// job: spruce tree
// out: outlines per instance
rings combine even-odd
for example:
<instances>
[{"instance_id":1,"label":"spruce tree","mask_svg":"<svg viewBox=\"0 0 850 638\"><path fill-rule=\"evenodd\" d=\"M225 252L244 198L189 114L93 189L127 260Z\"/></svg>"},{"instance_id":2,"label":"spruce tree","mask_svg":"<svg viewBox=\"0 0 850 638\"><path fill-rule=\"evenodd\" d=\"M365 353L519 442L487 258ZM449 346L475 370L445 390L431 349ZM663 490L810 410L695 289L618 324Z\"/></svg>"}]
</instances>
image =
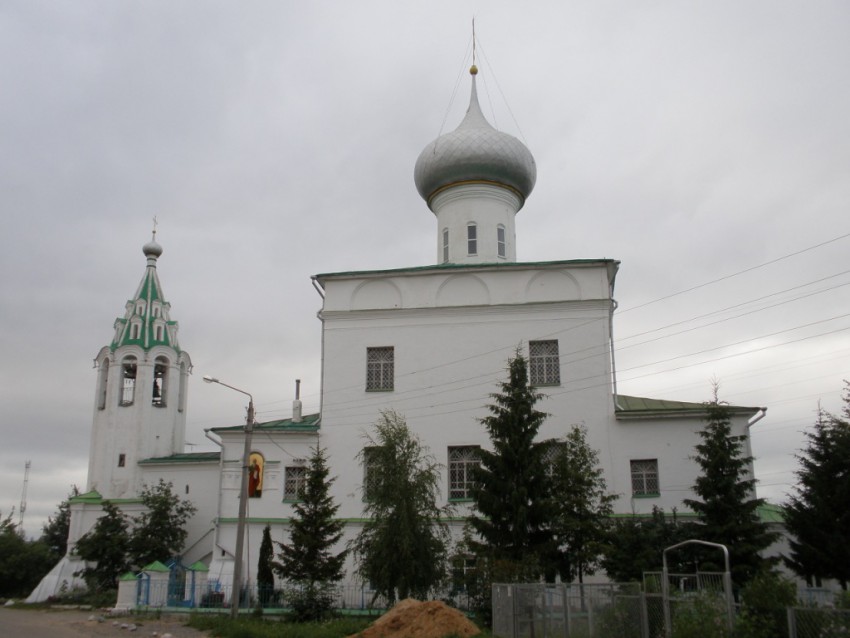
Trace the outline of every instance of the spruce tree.
<instances>
[{"instance_id":1,"label":"spruce tree","mask_svg":"<svg viewBox=\"0 0 850 638\"><path fill-rule=\"evenodd\" d=\"M290 522L290 543L278 543L280 551L278 555L279 561L273 563L273 569L282 578L298 587L289 593L296 596L291 602L296 609L297 620L317 620L327 615L333 606L332 584L342 579L346 550L336 553L332 551L342 537L345 522L335 518L340 505L334 503L329 491L336 478L330 478L325 451L317 445L311 456L300 498L293 506L294 514Z\"/></svg>"},{"instance_id":2,"label":"spruce tree","mask_svg":"<svg viewBox=\"0 0 850 638\"><path fill-rule=\"evenodd\" d=\"M788 566L809 582L819 585L822 579L835 578L846 592L850 579L850 386L844 392L844 419L820 409L813 431L806 433L807 446L797 457L801 467L797 472L798 484L790 497L785 513L785 523L790 535L791 556L785 559Z\"/></svg>"},{"instance_id":3,"label":"spruce tree","mask_svg":"<svg viewBox=\"0 0 850 638\"><path fill-rule=\"evenodd\" d=\"M446 572L448 531L441 519L443 513L438 504L440 480L439 466L415 434L411 432L402 416L392 411L383 412L375 427L375 436L367 435L367 447L360 456L366 467L365 503L363 508L369 517L351 546L359 560L359 574L374 586L376 594L384 597L390 605L397 600L413 596L421 599L442 582Z\"/></svg>"},{"instance_id":4,"label":"spruce tree","mask_svg":"<svg viewBox=\"0 0 850 638\"><path fill-rule=\"evenodd\" d=\"M551 444L537 441L538 432L547 415L535 409L535 404L543 397L529 383L526 360L519 351L508 362L508 380L500 384L500 392L492 394L493 403L487 406L491 414L481 420L489 435L493 450L480 450L480 465L473 472L474 485L471 491L477 515L469 521L479 538L470 544L478 558L493 561L506 561L517 566L520 572L533 565L539 575L544 557L551 556L554 545L549 523L553 514L547 474L547 455Z\"/></svg>"},{"instance_id":5,"label":"spruce tree","mask_svg":"<svg viewBox=\"0 0 850 638\"><path fill-rule=\"evenodd\" d=\"M274 588L274 582L273 563L274 553L271 535L270 525L266 524L264 528L259 553L257 568L257 583L260 603L262 607L268 603L273 594Z\"/></svg>"},{"instance_id":6,"label":"spruce tree","mask_svg":"<svg viewBox=\"0 0 850 638\"><path fill-rule=\"evenodd\" d=\"M687 499L683 502L695 512L702 526L698 530L701 539L725 545L729 552L733 582L740 587L753 578L760 569L771 564L759 554L778 538L759 518L758 509L765 501L755 497L755 480L751 477L752 457L744 456L745 435L732 435L730 411L727 404L718 401L716 395L714 400L707 404L707 425L699 434L701 441L696 447L696 454L693 458L702 470L693 488L700 499ZM721 568L723 564L715 563L714 568Z\"/></svg>"},{"instance_id":7,"label":"spruce tree","mask_svg":"<svg viewBox=\"0 0 850 638\"><path fill-rule=\"evenodd\" d=\"M87 563L91 563L77 574L83 576L90 590L99 591L114 589L117 585L117 578L131 569L128 557L130 541L126 517L117 506L107 501L102 506L104 513L96 522L92 529L77 541L74 551Z\"/></svg>"},{"instance_id":8,"label":"spruce tree","mask_svg":"<svg viewBox=\"0 0 850 638\"><path fill-rule=\"evenodd\" d=\"M602 469L598 462L598 452L587 443L585 428L574 425L565 438L553 443L551 450L551 485L553 505L552 529L557 547L552 565L557 566L562 580L567 583L577 579L579 583L583 583L584 576L594 574L602 551L616 496L608 493Z\"/></svg>"}]
</instances>

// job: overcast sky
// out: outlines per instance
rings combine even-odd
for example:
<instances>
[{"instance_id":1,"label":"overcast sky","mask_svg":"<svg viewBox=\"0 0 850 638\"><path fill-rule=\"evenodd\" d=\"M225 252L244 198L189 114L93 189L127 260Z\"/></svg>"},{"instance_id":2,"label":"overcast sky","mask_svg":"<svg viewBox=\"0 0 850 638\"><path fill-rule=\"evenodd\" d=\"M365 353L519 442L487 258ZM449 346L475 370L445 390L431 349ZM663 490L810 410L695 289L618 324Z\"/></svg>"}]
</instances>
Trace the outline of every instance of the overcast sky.
<instances>
[{"instance_id":1,"label":"overcast sky","mask_svg":"<svg viewBox=\"0 0 850 638\"><path fill-rule=\"evenodd\" d=\"M261 421L289 415L296 377L301 379L306 413L318 407L320 348L319 297L309 281L315 273L425 265L436 262L436 221L415 190L411 173L418 153L438 135L457 126L468 103L472 16L476 17L481 105L492 124L524 140L538 162L538 184L517 219L518 261L614 257L622 262L615 289L620 393L690 401L708 400L713 379L719 380L722 400L769 409L752 433L760 495L780 503L793 482L794 457L819 405L839 412L843 378L850 378L850 222L850 6L845 2L722 1L700 2L413 2L7 1L0 4L0 201L2 205L0 327L0 511L5 515L21 501L25 460L32 460L24 528L33 535L75 484L85 489L95 378L92 362L142 277L153 215L159 219L159 275L195 370L190 382L187 439L196 451L211 448L202 430L241 422L244 397L200 380L207 373L254 394Z\"/></svg>"}]
</instances>

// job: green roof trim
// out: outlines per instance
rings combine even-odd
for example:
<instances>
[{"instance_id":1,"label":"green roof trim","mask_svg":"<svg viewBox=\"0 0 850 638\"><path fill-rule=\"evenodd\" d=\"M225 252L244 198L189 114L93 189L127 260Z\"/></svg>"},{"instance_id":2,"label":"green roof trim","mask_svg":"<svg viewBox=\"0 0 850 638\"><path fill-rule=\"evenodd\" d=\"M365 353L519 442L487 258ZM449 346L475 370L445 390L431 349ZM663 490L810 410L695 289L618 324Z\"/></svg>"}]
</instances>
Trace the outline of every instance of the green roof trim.
<instances>
[{"instance_id":1,"label":"green roof trim","mask_svg":"<svg viewBox=\"0 0 850 638\"><path fill-rule=\"evenodd\" d=\"M293 423L291 419L278 420L255 424L253 428L254 432L274 432L311 433L319 431L320 414L316 413L317 414L303 415L301 422ZM231 426L211 428L211 431L218 433L235 432L244 431L245 425L240 425L236 426Z\"/></svg>"},{"instance_id":2,"label":"green roof trim","mask_svg":"<svg viewBox=\"0 0 850 638\"><path fill-rule=\"evenodd\" d=\"M133 581L137 580L137 575L132 572L127 572L119 578L119 581Z\"/></svg>"},{"instance_id":3,"label":"green roof trim","mask_svg":"<svg viewBox=\"0 0 850 638\"><path fill-rule=\"evenodd\" d=\"M142 569L143 572L151 572L164 573L170 572L170 569L160 561L154 561Z\"/></svg>"},{"instance_id":4,"label":"green roof trim","mask_svg":"<svg viewBox=\"0 0 850 638\"><path fill-rule=\"evenodd\" d=\"M188 567L189 570L197 572L208 572L209 568L200 560L194 563Z\"/></svg>"},{"instance_id":5,"label":"green roof trim","mask_svg":"<svg viewBox=\"0 0 850 638\"><path fill-rule=\"evenodd\" d=\"M671 417L675 416L697 418L705 416L707 409L707 404L701 403L677 401L622 395L615 395L615 414L617 418L634 418L666 416ZM732 415L753 415L767 408L729 405L728 409Z\"/></svg>"},{"instance_id":6,"label":"green roof trim","mask_svg":"<svg viewBox=\"0 0 850 638\"><path fill-rule=\"evenodd\" d=\"M757 508L757 512L760 520L765 523L776 523L783 524L785 521L785 511L782 506L770 503L765 503Z\"/></svg>"},{"instance_id":7,"label":"green roof trim","mask_svg":"<svg viewBox=\"0 0 850 638\"><path fill-rule=\"evenodd\" d=\"M531 267L574 266L604 265L617 267L620 262L612 259L603 258L601 259L583 259L531 262L500 262L473 264L457 264L451 263L423 266L392 269L361 271L347 271L331 273L323 273L314 275L314 279L337 278L393 274L421 273L431 271L489 270L496 269L506 270L521 269Z\"/></svg>"},{"instance_id":8,"label":"green roof trim","mask_svg":"<svg viewBox=\"0 0 850 638\"><path fill-rule=\"evenodd\" d=\"M146 459L139 461L139 465L173 464L186 463L194 463L219 462L221 455L219 451L213 452L181 453L163 457L155 457Z\"/></svg>"},{"instance_id":9,"label":"green roof trim","mask_svg":"<svg viewBox=\"0 0 850 638\"><path fill-rule=\"evenodd\" d=\"M93 490L83 494L81 494L70 498L68 503L100 503L104 500L100 493L95 490Z\"/></svg>"}]
</instances>

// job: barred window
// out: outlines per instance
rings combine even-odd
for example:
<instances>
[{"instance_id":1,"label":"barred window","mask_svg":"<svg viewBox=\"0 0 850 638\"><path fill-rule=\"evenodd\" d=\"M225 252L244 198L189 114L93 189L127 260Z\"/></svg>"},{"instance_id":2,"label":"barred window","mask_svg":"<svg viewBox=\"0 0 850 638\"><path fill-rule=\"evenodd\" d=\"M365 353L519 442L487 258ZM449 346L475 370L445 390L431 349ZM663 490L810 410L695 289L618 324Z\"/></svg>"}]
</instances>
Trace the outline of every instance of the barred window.
<instances>
[{"instance_id":1,"label":"barred window","mask_svg":"<svg viewBox=\"0 0 850 638\"><path fill-rule=\"evenodd\" d=\"M506 250L505 227L500 225L497 228L497 255L502 258L506 257Z\"/></svg>"},{"instance_id":2,"label":"barred window","mask_svg":"<svg viewBox=\"0 0 850 638\"><path fill-rule=\"evenodd\" d=\"M545 341L529 341L529 371L530 383L534 386L560 385L560 366L558 340L547 340Z\"/></svg>"},{"instance_id":3,"label":"barred window","mask_svg":"<svg viewBox=\"0 0 850 638\"><path fill-rule=\"evenodd\" d=\"M394 389L394 347L371 347L367 348L366 391L390 391Z\"/></svg>"},{"instance_id":4,"label":"barred window","mask_svg":"<svg viewBox=\"0 0 850 638\"><path fill-rule=\"evenodd\" d=\"M657 459L645 459L643 460L631 460L631 477L633 496L659 495L658 464Z\"/></svg>"},{"instance_id":5,"label":"barred window","mask_svg":"<svg viewBox=\"0 0 850 638\"><path fill-rule=\"evenodd\" d=\"M479 446L459 446L448 448L449 499L456 500L467 500L472 497L471 490L473 483L473 469L480 464Z\"/></svg>"},{"instance_id":6,"label":"barred window","mask_svg":"<svg viewBox=\"0 0 850 638\"><path fill-rule=\"evenodd\" d=\"M477 255L477 226L474 224L468 224L467 231L468 255Z\"/></svg>"},{"instance_id":7,"label":"barred window","mask_svg":"<svg viewBox=\"0 0 850 638\"><path fill-rule=\"evenodd\" d=\"M449 228L444 228L442 234L442 262L446 264L449 260Z\"/></svg>"},{"instance_id":8,"label":"barred window","mask_svg":"<svg viewBox=\"0 0 850 638\"><path fill-rule=\"evenodd\" d=\"M301 500L301 495L306 482L307 467L303 466L290 466L285 468L284 487L284 492L283 497L284 501L296 501Z\"/></svg>"}]
</instances>

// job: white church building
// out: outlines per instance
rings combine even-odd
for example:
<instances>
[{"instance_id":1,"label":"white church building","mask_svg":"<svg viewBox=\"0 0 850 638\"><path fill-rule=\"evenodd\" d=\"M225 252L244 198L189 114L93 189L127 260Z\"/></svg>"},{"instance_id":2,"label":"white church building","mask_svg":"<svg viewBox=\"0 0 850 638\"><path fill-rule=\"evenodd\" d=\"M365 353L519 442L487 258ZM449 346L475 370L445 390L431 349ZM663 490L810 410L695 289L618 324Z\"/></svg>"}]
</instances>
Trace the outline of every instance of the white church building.
<instances>
[{"instance_id":1,"label":"white church building","mask_svg":"<svg viewBox=\"0 0 850 638\"><path fill-rule=\"evenodd\" d=\"M532 192L536 178L535 160L522 142L490 126L479 108L473 65L469 109L459 126L425 146L413 171L416 188L436 218L435 265L388 270L327 273L312 277L321 298L321 413L304 415L296 398L291 419L256 424L252 444L253 474L248 505L245 569L249 578L255 573L263 528L269 523L274 541L288 540L288 524L312 448L318 444L327 450L339 516L346 521L345 542L356 535L364 520L362 451L365 433L385 409L398 412L442 465L442 502L456 505L451 524L459 531L470 508L468 471L489 440L480 420L517 347L528 358L531 382L546 396L537 406L549 415L540 431L540 438L562 438L574 424L586 427L589 444L596 450L618 514L649 514L653 507L684 513L699 469L691 458L704 422L704 405L618 395L613 357L614 284L620 262L609 259L516 262L515 218ZM143 247L148 264L138 289L115 324L113 341L99 351L87 492L73 499L69 552L29 598L38 601L78 581L72 574L83 566L74 554L74 544L95 522L106 499L132 515L140 509L140 489L161 479L172 482L176 493L197 506L181 562L207 565L209 582L228 590L232 584L245 425L210 429L207 436L219 445L219 452L185 453L184 437L191 358L182 349L155 269L162 250L154 240ZM764 407L732 407L733 434L746 436L749 453L749 426L765 414ZM352 557L348 559L346 581L358 582Z\"/></svg>"}]
</instances>

